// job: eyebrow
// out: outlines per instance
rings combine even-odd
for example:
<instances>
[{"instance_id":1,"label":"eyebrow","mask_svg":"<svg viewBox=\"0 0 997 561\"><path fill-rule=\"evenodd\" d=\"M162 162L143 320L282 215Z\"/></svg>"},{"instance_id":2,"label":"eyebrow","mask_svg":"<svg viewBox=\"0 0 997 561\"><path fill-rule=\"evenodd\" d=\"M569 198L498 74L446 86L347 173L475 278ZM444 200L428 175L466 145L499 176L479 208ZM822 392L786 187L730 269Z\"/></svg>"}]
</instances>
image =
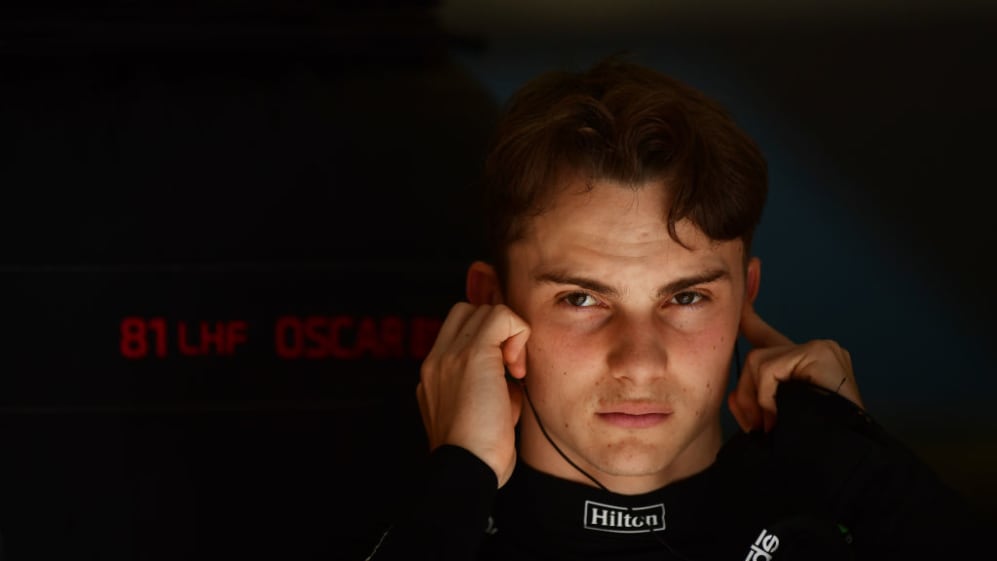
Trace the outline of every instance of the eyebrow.
<instances>
[{"instance_id":1,"label":"eyebrow","mask_svg":"<svg viewBox=\"0 0 997 561\"><path fill-rule=\"evenodd\" d=\"M604 283L584 277L570 274L562 271L548 271L534 275L534 281L542 283L575 285L593 292L616 298L620 296L620 291L613 287ZM679 278L661 286L656 293L656 297L660 298L670 294L676 293L697 285L710 283L718 280L731 278L728 270L723 268L707 270L692 276Z\"/></svg>"}]
</instances>

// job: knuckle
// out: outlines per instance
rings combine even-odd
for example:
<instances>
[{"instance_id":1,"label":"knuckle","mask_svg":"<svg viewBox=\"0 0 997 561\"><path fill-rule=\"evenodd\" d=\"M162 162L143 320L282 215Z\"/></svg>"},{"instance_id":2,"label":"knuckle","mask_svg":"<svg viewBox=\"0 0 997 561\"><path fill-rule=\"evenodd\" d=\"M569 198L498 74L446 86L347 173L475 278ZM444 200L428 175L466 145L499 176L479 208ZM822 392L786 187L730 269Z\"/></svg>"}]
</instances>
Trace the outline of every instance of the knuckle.
<instances>
[{"instance_id":1,"label":"knuckle","mask_svg":"<svg viewBox=\"0 0 997 561\"><path fill-rule=\"evenodd\" d=\"M510 307L504 304L497 304L492 307L491 314L493 318L511 322L515 323L519 321L518 317Z\"/></svg>"},{"instance_id":2,"label":"knuckle","mask_svg":"<svg viewBox=\"0 0 997 561\"><path fill-rule=\"evenodd\" d=\"M734 394L734 398L738 405L744 408L750 407L756 403L756 396L747 391L739 391Z\"/></svg>"},{"instance_id":3,"label":"knuckle","mask_svg":"<svg viewBox=\"0 0 997 561\"><path fill-rule=\"evenodd\" d=\"M452 306L448 314L448 317L459 315L473 307L472 305L466 302L458 302Z\"/></svg>"},{"instance_id":4,"label":"knuckle","mask_svg":"<svg viewBox=\"0 0 997 561\"><path fill-rule=\"evenodd\" d=\"M512 313L508 307L502 304L498 304L489 307L487 322L492 323L504 321L508 322Z\"/></svg>"},{"instance_id":5,"label":"knuckle","mask_svg":"<svg viewBox=\"0 0 997 561\"><path fill-rule=\"evenodd\" d=\"M420 387L425 381L434 377L436 370L435 365L435 361L431 361L427 358L420 367Z\"/></svg>"},{"instance_id":6,"label":"knuckle","mask_svg":"<svg viewBox=\"0 0 997 561\"><path fill-rule=\"evenodd\" d=\"M744 359L745 367L749 368L754 371L758 370L761 366L763 360L763 356L759 349L754 349L747 352Z\"/></svg>"},{"instance_id":7,"label":"knuckle","mask_svg":"<svg viewBox=\"0 0 997 561\"><path fill-rule=\"evenodd\" d=\"M449 372L453 372L459 368L459 364L461 360L459 356L454 354L446 354L441 357L439 367L433 372L440 372L444 373Z\"/></svg>"},{"instance_id":8,"label":"knuckle","mask_svg":"<svg viewBox=\"0 0 997 561\"><path fill-rule=\"evenodd\" d=\"M840 345L836 341L828 339L819 339L812 342L813 347L822 352L826 353L835 354L841 350Z\"/></svg>"},{"instance_id":9,"label":"knuckle","mask_svg":"<svg viewBox=\"0 0 997 561\"><path fill-rule=\"evenodd\" d=\"M453 334L460 330L461 326L465 323L472 313L470 304L463 302L459 302L451 307L445 318L437 335L436 342L438 343L441 337L453 337Z\"/></svg>"}]
</instances>

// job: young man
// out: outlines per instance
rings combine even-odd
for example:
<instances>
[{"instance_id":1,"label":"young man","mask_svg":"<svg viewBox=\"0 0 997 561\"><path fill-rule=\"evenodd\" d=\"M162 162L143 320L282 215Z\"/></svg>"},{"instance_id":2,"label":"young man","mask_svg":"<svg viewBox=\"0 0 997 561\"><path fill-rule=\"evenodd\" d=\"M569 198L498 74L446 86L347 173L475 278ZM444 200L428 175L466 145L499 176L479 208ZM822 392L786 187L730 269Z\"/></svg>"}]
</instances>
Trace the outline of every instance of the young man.
<instances>
[{"instance_id":1,"label":"young man","mask_svg":"<svg viewBox=\"0 0 997 561\"><path fill-rule=\"evenodd\" d=\"M471 264L467 277L467 301L452 308L425 363L416 394L433 451L422 498L383 538L370 558L469 559L908 559L952 553L965 526L975 523L960 500L904 449L889 439L865 413L848 352L830 340L796 344L765 323L752 306L760 285L760 263L748 250L766 198L767 166L757 147L715 103L689 87L649 69L610 59L581 74L551 73L531 82L511 99L485 170L493 262ZM734 392L725 397L738 334L752 345ZM745 432L723 443L720 414L725 401Z\"/></svg>"}]
</instances>

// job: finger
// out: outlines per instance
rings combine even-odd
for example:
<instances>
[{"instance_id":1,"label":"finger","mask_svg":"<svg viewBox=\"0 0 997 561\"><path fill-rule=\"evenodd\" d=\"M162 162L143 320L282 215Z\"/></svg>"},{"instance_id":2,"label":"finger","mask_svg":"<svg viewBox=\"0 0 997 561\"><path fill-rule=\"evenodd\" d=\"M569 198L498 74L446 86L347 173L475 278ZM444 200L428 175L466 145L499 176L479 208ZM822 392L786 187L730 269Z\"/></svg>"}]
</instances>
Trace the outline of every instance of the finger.
<instances>
[{"instance_id":1,"label":"finger","mask_svg":"<svg viewBox=\"0 0 997 561\"><path fill-rule=\"evenodd\" d=\"M732 408L732 412L742 428L747 432L760 427L761 417L761 411L757 402L756 373L752 371L751 362L747 361L739 379L737 385L729 398L735 404Z\"/></svg>"},{"instance_id":2,"label":"finger","mask_svg":"<svg viewBox=\"0 0 997 561\"><path fill-rule=\"evenodd\" d=\"M792 361L784 365L779 361L793 346L770 348L755 348L746 355L744 366L733 397L744 424L751 429L760 429L768 430L774 425L776 406L774 396L778 387L778 383L790 377Z\"/></svg>"},{"instance_id":3,"label":"finger","mask_svg":"<svg viewBox=\"0 0 997 561\"><path fill-rule=\"evenodd\" d=\"M457 349L473 343L476 343L479 335L487 322L491 321L495 308L487 305L477 306L466 320L456 335L453 343Z\"/></svg>"},{"instance_id":4,"label":"finger","mask_svg":"<svg viewBox=\"0 0 997 561\"><path fill-rule=\"evenodd\" d=\"M864 409L864 404L855 377L850 353L845 349L839 346L839 350L844 370L842 377L835 391L839 395L848 399L858 406Z\"/></svg>"},{"instance_id":5,"label":"finger","mask_svg":"<svg viewBox=\"0 0 997 561\"><path fill-rule=\"evenodd\" d=\"M746 305L742 313L741 321L740 325L741 333L750 344L755 348L761 348L792 345L793 343L790 339L772 327L767 323L755 312L754 307L750 305Z\"/></svg>"},{"instance_id":6,"label":"finger","mask_svg":"<svg viewBox=\"0 0 997 561\"><path fill-rule=\"evenodd\" d=\"M728 396L727 400L729 409L736 422L743 432L750 432L751 426L745 414L741 409L736 397L737 393L732 391Z\"/></svg>"},{"instance_id":7,"label":"finger","mask_svg":"<svg viewBox=\"0 0 997 561\"><path fill-rule=\"evenodd\" d=\"M837 362L838 369L829 369L827 375L819 382L813 382L846 398L861 408L864 406L854 374L850 352L835 341L824 340L811 342L810 345L816 349L812 352L816 354L822 351L831 353Z\"/></svg>"},{"instance_id":8,"label":"finger","mask_svg":"<svg viewBox=\"0 0 997 561\"><path fill-rule=\"evenodd\" d=\"M850 371L847 367L847 360L836 343L825 340L814 340L801 345L786 347L752 350L757 354L756 363L761 376L784 381L791 379L800 380L833 391L837 390L843 377L847 377Z\"/></svg>"},{"instance_id":9,"label":"finger","mask_svg":"<svg viewBox=\"0 0 997 561\"><path fill-rule=\"evenodd\" d=\"M477 307L465 302L459 302L452 307L448 313L437 335L436 344L453 340L464 325L467 319L476 311Z\"/></svg>"},{"instance_id":10,"label":"finger","mask_svg":"<svg viewBox=\"0 0 997 561\"><path fill-rule=\"evenodd\" d=\"M505 305L497 305L489 310L487 318L480 327L476 339L478 344L498 350L503 362L507 357L506 345L508 348L508 357L513 362L517 361L522 352L529 334L529 327L527 323Z\"/></svg>"},{"instance_id":11,"label":"finger","mask_svg":"<svg viewBox=\"0 0 997 561\"><path fill-rule=\"evenodd\" d=\"M436 447L436 437L431 433L431 429L434 424L430 416L430 409L427 402L427 396L423 384L420 382L417 386L416 395L421 417L428 437L431 449Z\"/></svg>"},{"instance_id":12,"label":"finger","mask_svg":"<svg viewBox=\"0 0 997 561\"><path fill-rule=\"evenodd\" d=\"M436 362L454 346L454 341L458 339L458 335L465 327L468 321L480 308L465 302L460 302L453 306L444 321L423 363L430 364ZM427 371L423 369L423 381Z\"/></svg>"},{"instance_id":13,"label":"finger","mask_svg":"<svg viewBox=\"0 0 997 561\"><path fill-rule=\"evenodd\" d=\"M799 364L803 353L800 346L789 345L785 346L753 349L746 358L746 374L752 378L756 389L753 398L762 428L767 432L774 426L777 413L776 395L778 390L779 384L794 377L794 370Z\"/></svg>"},{"instance_id":14,"label":"finger","mask_svg":"<svg viewBox=\"0 0 997 561\"><path fill-rule=\"evenodd\" d=\"M779 385L783 380L773 375L768 375L763 368L759 373L759 377L757 383L758 390L756 398L761 414L762 427L765 432L769 432L774 427L777 414L777 407L775 398Z\"/></svg>"},{"instance_id":15,"label":"finger","mask_svg":"<svg viewBox=\"0 0 997 561\"><path fill-rule=\"evenodd\" d=\"M502 346L503 356L503 360L507 366L509 372L514 378L521 379L525 377L526 373L526 345L531 331L527 329L514 335L505 341Z\"/></svg>"}]
</instances>

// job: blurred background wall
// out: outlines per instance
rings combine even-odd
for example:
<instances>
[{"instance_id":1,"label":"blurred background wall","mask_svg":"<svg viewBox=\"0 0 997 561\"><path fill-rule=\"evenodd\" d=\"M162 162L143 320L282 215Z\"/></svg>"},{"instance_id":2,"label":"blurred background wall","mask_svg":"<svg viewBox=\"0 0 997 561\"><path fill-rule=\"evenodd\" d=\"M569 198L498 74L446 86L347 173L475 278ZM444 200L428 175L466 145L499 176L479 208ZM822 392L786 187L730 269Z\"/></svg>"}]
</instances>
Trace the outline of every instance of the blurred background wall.
<instances>
[{"instance_id":1,"label":"blurred background wall","mask_svg":"<svg viewBox=\"0 0 997 561\"><path fill-rule=\"evenodd\" d=\"M462 297L464 268L481 253L474 184L498 107L515 88L542 70L582 68L618 50L694 85L723 102L769 156L772 194L754 250L764 261L759 311L792 339L835 338L851 351L869 410L983 511L997 519L997 413L994 406L994 235L988 195L993 186L995 10L986 2L664 2L332 1L257 2L85 3L42 2L3 8L0 47L3 154L0 160L0 272L5 361L0 367L0 534L7 559L363 558L404 497L425 447L413 396L420 363L450 305Z\"/></svg>"}]
</instances>

